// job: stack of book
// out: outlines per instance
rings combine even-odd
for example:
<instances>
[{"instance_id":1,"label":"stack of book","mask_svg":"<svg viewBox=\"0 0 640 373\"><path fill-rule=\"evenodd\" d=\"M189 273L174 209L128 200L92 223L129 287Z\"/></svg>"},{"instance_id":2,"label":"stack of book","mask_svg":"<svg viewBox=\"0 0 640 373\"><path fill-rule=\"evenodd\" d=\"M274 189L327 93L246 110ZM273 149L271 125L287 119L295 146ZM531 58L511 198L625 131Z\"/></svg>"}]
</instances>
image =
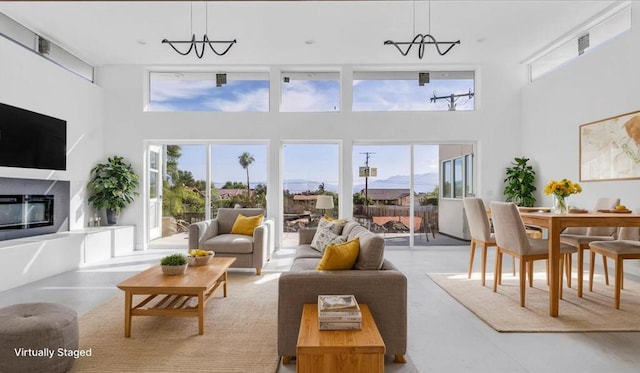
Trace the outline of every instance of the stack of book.
<instances>
[{"instance_id":1,"label":"stack of book","mask_svg":"<svg viewBox=\"0 0 640 373\"><path fill-rule=\"evenodd\" d=\"M319 330L360 330L362 323L362 316L360 308L354 296L352 295L318 295L318 316Z\"/></svg>"}]
</instances>

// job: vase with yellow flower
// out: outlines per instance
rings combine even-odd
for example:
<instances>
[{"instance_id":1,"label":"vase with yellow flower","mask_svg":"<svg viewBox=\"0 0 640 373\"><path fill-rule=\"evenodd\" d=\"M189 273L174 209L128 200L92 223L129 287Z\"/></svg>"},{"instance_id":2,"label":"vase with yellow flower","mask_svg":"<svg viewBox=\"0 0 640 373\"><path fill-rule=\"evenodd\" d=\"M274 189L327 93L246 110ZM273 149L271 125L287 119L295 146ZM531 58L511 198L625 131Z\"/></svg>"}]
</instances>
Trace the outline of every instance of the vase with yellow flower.
<instances>
[{"instance_id":1,"label":"vase with yellow flower","mask_svg":"<svg viewBox=\"0 0 640 373\"><path fill-rule=\"evenodd\" d=\"M559 181L552 180L545 186L544 191L545 194L553 196L553 213L564 214L569 212L568 198L570 195L579 193L582 191L582 187L577 183L575 183L568 179L563 179Z\"/></svg>"}]
</instances>

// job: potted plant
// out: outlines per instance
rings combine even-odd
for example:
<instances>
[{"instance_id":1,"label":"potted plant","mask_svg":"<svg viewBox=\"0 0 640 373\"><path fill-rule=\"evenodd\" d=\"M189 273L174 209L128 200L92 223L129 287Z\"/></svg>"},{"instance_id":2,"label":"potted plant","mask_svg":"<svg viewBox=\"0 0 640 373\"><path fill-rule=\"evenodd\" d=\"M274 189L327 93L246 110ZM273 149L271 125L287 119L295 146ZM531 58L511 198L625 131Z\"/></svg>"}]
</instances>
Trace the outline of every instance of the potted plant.
<instances>
[{"instance_id":1,"label":"potted plant","mask_svg":"<svg viewBox=\"0 0 640 373\"><path fill-rule=\"evenodd\" d=\"M118 217L121 210L133 201L134 197L139 194L136 190L139 184L138 180L138 176L133 170L131 164L124 162L123 157L115 156L107 159L107 163L98 163L91 171L92 177L87 186L95 192L87 201L96 209L106 209L107 221L108 225L113 225L117 223Z\"/></svg>"},{"instance_id":2,"label":"potted plant","mask_svg":"<svg viewBox=\"0 0 640 373\"><path fill-rule=\"evenodd\" d=\"M504 193L507 202L512 202L519 206L530 207L534 206L536 200L534 193L537 189L534 185L536 175L533 167L528 164L529 159L524 157L518 158L517 157L510 163L514 166L506 168L506 173Z\"/></svg>"},{"instance_id":3,"label":"potted plant","mask_svg":"<svg viewBox=\"0 0 640 373\"><path fill-rule=\"evenodd\" d=\"M185 273L187 269L188 265L187 260L185 256L181 254L174 254L163 257L161 260L161 264L162 272L166 275L180 275Z\"/></svg>"}]
</instances>

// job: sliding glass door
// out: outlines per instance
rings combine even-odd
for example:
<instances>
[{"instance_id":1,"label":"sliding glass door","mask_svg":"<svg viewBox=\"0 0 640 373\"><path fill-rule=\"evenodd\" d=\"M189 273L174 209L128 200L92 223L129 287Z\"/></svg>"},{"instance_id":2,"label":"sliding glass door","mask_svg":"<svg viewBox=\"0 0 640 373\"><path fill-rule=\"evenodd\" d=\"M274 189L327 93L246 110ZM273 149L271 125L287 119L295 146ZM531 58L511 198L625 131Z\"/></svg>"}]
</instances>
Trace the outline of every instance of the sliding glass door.
<instances>
[{"instance_id":1,"label":"sliding glass door","mask_svg":"<svg viewBox=\"0 0 640 373\"><path fill-rule=\"evenodd\" d=\"M217 210L222 207L258 207L266 209L267 161L267 144L237 143L231 144L212 144L210 160L211 166L211 217L217 216Z\"/></svg>"},{"instance_id":2,"label":"sliding glass door","mask_svg":"<svg viewBox=\"0 0 640 373\"><path fill-rule=\"evenodd\" d=\"M243 143L223 143L197 144L179 143L149 146L148 174L148 194L149 198L147 212L149 240L176 234L186 233L190 224L215 217L220 207L233 207L237 206L266 208L267 160L267 143Z\"/></svg>"},{"instance_id":3,"label":"sliding glass door","mask_svg":"<svg viewBox=\"0 0 640 373\"><path fill-rule=\"evenodd\" d=\"M150 146L148 152L148 194L147 209L149 229L149 239L152 240L161 237L162 233L162 191L161 187L162 183L162 147L158 146Z\"/></svg>"},{"instance_id":4,"label":"sliding glass door","mask_svg":"<svg viewBox=\"0 0 640 373\"><path fill-rule=\"evenodd\" d=\"M406 144L377 144L373 145L363 144L353 146L353 217L372 231L384 237L387 246L417 246L426 244L429 238L428 234L433 235L437 231L439 166L438 155L438 145Z\"/></svg>"},{"instance_id":5,"label":"sliding glass door","mask_svg":"<svg viewBox=\"0 0 640 373\"><path fill-rule=\"evenodd\" d=\"M207 176L206 158L207 146L202 144L170 144L164 145L165 169L163 184L162 210L163 214L163 237L187 231L189 224L205 219L206 192Z\"/></svg>"},{"instance_id":6,"label":"sliding glass door","mask_svg":"<svg viewBox=\"0 0 640 373\"><path fill-rule=\"evenodd\" d=\"M339 205L339 143L285 143L282 150L283 190L283 218L282 222L283 246L292 246L297 245L298 232L300 228L317 226L319 220L324 214L337 218ZM318 198L325 195L331 198Z\"/></svg>"},{"instance_id":7,"label":"sliding glass door","mask_svg":"<svg viewBox=\"0 0 640 373\"><path fill-rule=\"evenodd\" d=\"M353 150L353 188L354 196L353 215L356 220L369 229L385 238L386 245L395 245L408 246L411 229L410 212L411 196L410 173L411 175L410 145L377 145L354 145Z\"/></svg>"},{"instance_id":8,"label":"sliding glass door","mask_svg":"<svg viewBox=\"0 0 640 373\"><path fill-rule=\"evenodd\" d=\"M418 144L412 146L413 150L413 174L414 196L413 213L414 219L413 246L423 246L434 240L438 231L439 164L439 145L422 145Z\"/></svg>"}]
</instances>

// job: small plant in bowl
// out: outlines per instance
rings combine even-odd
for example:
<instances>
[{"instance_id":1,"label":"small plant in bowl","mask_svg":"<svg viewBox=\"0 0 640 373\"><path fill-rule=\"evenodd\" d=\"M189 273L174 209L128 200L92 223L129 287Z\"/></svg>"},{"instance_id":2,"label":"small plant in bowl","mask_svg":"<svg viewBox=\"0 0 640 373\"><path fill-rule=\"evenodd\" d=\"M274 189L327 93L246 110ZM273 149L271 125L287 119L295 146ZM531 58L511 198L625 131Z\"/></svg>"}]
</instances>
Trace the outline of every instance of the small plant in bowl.
<instances>
[{"instance_id":1,"label":"small plant in bowl","mask_svg":"<svg viewBox=\"0 0 640 373\"><path fill-rule=\"evenodd\" d=\"M198 266L207 264L215 254L213 251L208 251L200 249L194 249L189 251L187 258L189 265Z\"/></svg>"},{"instance_id":2,"label":"small plant in bowl","mask_svg":"<svg viewBox=\"0 0 640 373\"><path fill-rule=\"evenodd\" d=\"M181 254L174 254L163 257L161 260L161 266L162 270L165 275L180 275L185 273L187 269L188 265L187 260L185 256Z\"/></svg>"}]
</instances>

